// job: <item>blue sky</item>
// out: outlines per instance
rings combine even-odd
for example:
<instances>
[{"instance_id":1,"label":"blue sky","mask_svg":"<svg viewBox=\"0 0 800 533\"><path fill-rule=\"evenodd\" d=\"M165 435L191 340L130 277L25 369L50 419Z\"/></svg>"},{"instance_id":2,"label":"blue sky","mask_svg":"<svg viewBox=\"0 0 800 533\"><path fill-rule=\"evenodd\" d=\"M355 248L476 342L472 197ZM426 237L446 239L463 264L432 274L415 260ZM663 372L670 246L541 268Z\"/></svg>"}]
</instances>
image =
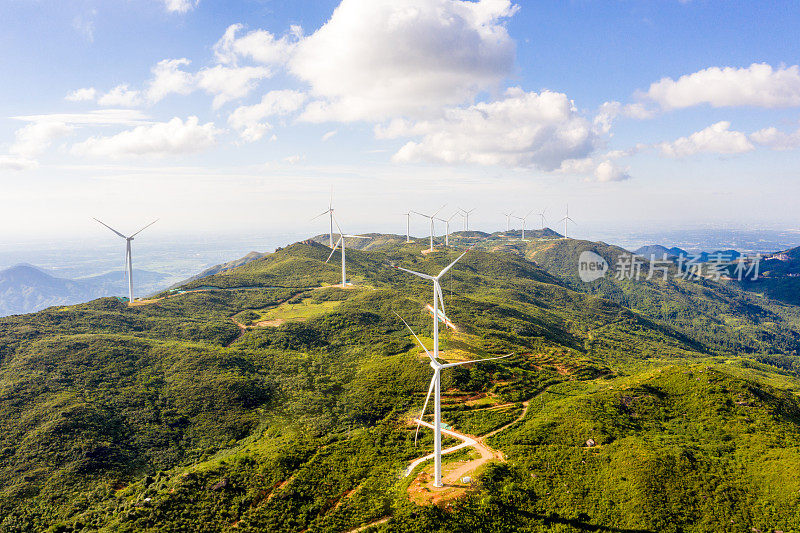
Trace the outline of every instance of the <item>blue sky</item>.
<instances>
[{"instance_id":1,"label":"blue sky","mask_svg":"<svg viewBox=\"0 0 800 533\"><path fill-rule=\"evenodd\" d=\"M800 9L795 2L589 0L520 2L500 1L418 0L321 2L174 0L73 1L6 0L0 7L3 82L0 89L0 237L11 239L96 235L90 216L101 217L125 230L159 215L161 233L274 231L322 232L309 218L325 207L332 185L341 224L349 231L404 231L403 211L478 207L471 224L487 231L505 227L502 211L547 210L551 221L559 219L568 201L578 235L599 236L604 229L706 226L800 228L796 207L800 161L800 41L796 38ZM425 233L425 220L415 220L415 233Z\"/></svg>"}]
</instances>

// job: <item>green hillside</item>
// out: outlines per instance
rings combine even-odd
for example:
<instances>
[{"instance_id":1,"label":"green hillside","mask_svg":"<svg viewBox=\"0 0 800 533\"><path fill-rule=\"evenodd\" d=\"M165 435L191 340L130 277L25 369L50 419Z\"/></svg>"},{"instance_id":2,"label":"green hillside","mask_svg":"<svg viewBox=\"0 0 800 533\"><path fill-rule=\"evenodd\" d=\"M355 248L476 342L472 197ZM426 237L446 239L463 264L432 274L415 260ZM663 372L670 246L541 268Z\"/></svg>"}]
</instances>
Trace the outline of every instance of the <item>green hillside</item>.
<instances>
[{"instance_id":1,"label":"green hillside","mask_svg":"<svg viewBox=\"0 0 800 533\"><path fill-rule=\"evenodd\" d=\"M313 240L295 244L131 306L112 298L0 320L0 531L347 531L376 521L375 529L391 531L781 531L800 530L800 366L796 352L800 339L800 308L711 281L626 282L611 279L586 285L574 278L576 253L590 247L611 260L619 249L604 244L549 238L523 243L495 235L485 237L442 281L447 314L458 330L442 329L442 358L458 360L514 353L501 361L453 368L443 373L444 422L478 437L503 428L485 441L508 458L487 463L476 474L478 483L449 504L419 506L410 501L402 473L409 461L430 452L433 435L424 430L417 448L410 418L419 414L431 373L397 312L429 343L431 287L391 265L435 274L458 255L455 250L421 254L428 242L375 234L373 246L347 250L349 288L340 288L340 254ZM469 459L465 452L445 457L451 463Z\"/></svg>"}]
</instances>

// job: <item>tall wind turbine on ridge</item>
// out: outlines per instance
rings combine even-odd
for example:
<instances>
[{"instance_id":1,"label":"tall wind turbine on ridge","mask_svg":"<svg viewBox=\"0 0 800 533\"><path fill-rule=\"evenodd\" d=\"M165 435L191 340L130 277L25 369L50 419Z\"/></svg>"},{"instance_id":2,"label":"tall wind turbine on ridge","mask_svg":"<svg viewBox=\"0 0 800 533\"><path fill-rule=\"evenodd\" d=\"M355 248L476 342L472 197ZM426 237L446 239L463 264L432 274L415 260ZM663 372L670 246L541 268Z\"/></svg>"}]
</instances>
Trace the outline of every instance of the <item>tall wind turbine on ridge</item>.
<instances>
[{"instance_id":1,"label":"tall wind turbine on ridge","mask_svg":"<svg viewBox=\"0 0 800 533\"><path fill-rule=\"evenodd\" d=\"M568 228L568 223L571 222L575 224L577 223L574 220L569 217L568 205L567 203L566 210L566 216L561 219L560 222L563 221L564 223L564 239L568 238L567 232Z\"/></svg>"},{"instance_id":2,"label":"tall wind turbine on ridge","mask_svg":"<svg viewBox=\"0 0 800 533\"><path fill-rule=\"evenodd\" d=\"M329 247L332 248L334 247L333 238L334 214L333 216L334 210L332 206L333 190L333 186L331 189L331 194L328 209L311 219L312 221L327 214L329 215L330 222L329 243Z\"/></svg>"},{"instance_id":3,"label":"tall wind turbine on ridge","mask_svg":"<svg viewBox=\"0 0 800 533\"><path fill-rule=\"evenodd\" d=\"M466 210L462 208L458 209L462 212L465 219L465 225L464 229L465 231L469 231L469 215L477 209L475 208L474 208L470 210Z\"/></svg>"},{"instance_id":4,"label":"tall wind turbine on ridge","mask_svg":"<svg viewBox=\"0 0 800 533\"><path fill-rule=\"evenodd\" d=\"M544 230L545 228L545 216L544 214L546 210L546 208L541 211L543 212L538 213L538 217L539 215L541 219L541 229Z\"/></svg>"},{"instance_id":5,"label":"tall wind turbine on ridge","mask_svg":"<svg viewBox=\"0 0 800 533\"><path fill-rule=\"evenodd\" d=\"M462 213L457 212L453 213L448 219L437 218L437 219L446 224L446 233L445 246L449 246L449 232L450 234L449 227L450 221L456 216Z\"/></svg>"},{"instance_id":6,"label":"tall wind turbine on ridge","mask_svg":"<svg viewBox=\"0 0 800 533\"><path fill-rule=\"evenodd\" d=\"M133 283L132 272L133 274L132 261L132 250L131 243L134 239L134 237L149 227L156 223L159 219L157 219L143 227L141 229L129 236L126 236L98 219L93 217L93 219L113 232L120 237L126 240L126 250L125 265L124 269L127 269L127 273L129 293L129 304L134 301Z\"/></svg>"},{"instance_id":7,"label":"tall wind turbine on ridge","mask_svg":"<svg viewBox=\"0 0 800 533\"><path fill-rule=\"evenodd\" d=\"M342 260L341 264L342 280L341 285L343 288L347 286L346 273L346 265L345 238L371 239L371 237L365 236L343 234L341 229L338 224L338 221L335 221L337 228L340 233L340 237L330 254L326 261L327 264L341 243L341 252Z\"/></svg>"},{"instance_id":8,"label":"tall wind turbine on ridge","mask_svg":"<svg viewBox=\"0 0 800 533\"><path fill-rule=\"evenodd\" d=\"M534 210L530 210L524 217L520 217L515 215L514 218L516 218L522 221L522 233L521 240L525 242L525 233L526 221L533 211Z\"/></svg>"},{"instance_id":9,"label":"tall wind turbine on ridge","mask_svg":"<svg viewBox=\"0 0 800 533\"><path fill-rule=\"evenodd\" d=\"M510 230L510 218L514 216L513 213L513 211L511 211L507 213L501 213L504 214L506 217L507 221L507 225L506 232L509 232Z\"/></svg>"},{"instance_id":10,"label":"tall wind turbine on ridge","mask_svg":"<svg viewBox=\"0 0 800 533\"><path fill-rule=\"evenodd\" d=\"M425 218L430 218L430 251L434 251L434 242L433 244L434 236L434 220L439 212L447 205L443 205L431 215L427 215L416 211L411 212L421 216Z\"/></svg>"}]
</instances>

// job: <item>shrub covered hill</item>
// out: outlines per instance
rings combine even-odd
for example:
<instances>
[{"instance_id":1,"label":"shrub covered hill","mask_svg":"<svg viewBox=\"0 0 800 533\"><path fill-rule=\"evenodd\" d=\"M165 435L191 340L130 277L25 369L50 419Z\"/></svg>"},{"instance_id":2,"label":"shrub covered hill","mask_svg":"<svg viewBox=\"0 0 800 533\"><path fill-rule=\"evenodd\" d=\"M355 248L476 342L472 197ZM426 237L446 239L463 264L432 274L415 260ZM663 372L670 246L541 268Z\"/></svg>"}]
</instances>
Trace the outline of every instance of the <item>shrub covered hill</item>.
<instances>
[{"instance_id":1,"label":"shrub covered hill","mask_svg":"<svg viewBox=\"0 0 800 533\"><path fill-rule=\"evenodd\" d=\"M365 525L376 531L654 531L800 531L800 381L800 308L712 280L625 281L608 278L587 285L576 281L572 264L578 251L591 248L612 261L619 247L542 235L527 243L471 232L452 241L477 244L443 280L446 313L457 329L442 328L442 358L460 360L514 353L501 361L452 368L443 373L443 420L455 429L478 437L496 456L469 474L473 481L444 499L426 487L414 492L431 468L427 462L404 478L408 462L431 452L432 432L424 430L415 448L413 419L422 407L431 372L397 312L430 344L430 285L391 266L436 273L461 251L454 249L422 254L428 242L387 235L367 250L348 249L347 268L354 286L340 289L340 254L313 240L298 243L131 306L112 298L0 319L0 531L353 531ZM447 469L468 468L476 453L467 449L445 457Z\"/></svg>"}]
</instances>

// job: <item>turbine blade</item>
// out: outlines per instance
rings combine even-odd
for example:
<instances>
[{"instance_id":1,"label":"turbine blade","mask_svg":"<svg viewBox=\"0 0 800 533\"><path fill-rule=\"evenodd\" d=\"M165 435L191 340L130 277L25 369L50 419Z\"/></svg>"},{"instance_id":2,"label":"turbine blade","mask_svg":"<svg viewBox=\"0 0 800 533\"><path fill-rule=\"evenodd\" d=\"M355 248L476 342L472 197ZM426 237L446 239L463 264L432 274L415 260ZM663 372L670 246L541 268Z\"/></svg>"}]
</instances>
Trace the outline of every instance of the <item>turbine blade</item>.
<instances>
[{"instance_id":1,"label":"turbine blade","mask_svg":"<svg viewBox=\"0 0 800 533\"><path fill-rule=\"evenodd\" d=\"M413 211L413 210L410 212L421 216L427 218L431 218L433 217L424 214L417 211Z\"/></svg>"},{"instance_id":2,"label":"turbine blade","mask_svg":"<svg viewBox=\"0 0 800 533\"><path fill-rule=\"evenodd\" d=\"M329 209L310 219L310 221L312 221L316 220L316 219L328 214L330 211L330 209Z\"/></svg>"},{"instance_id":3,"label":"turbine blade","mask_svg":"<svg viewBox=\"0 0 800 533\"><path fill-rule=\"evenodd\" d=\"M127 239L127 237L118 231L104 223L98 219L92 217L93 219L107 228L119 236L125 239Z\"/></svg>"},{"instance_id":4,"label":"turbine blade","mask_svg":"<svg viewBox=\"0 0 800 533\"><path fill-rule=\"evenodd\" d=\"M335 216L331 214L331 218L332 218L338 230L339 230L340 236L343 236L343 232L339 224L338 225L338 221Z\"/></svg>"},{"instance_id":5,"label":"turbine blade","mask_svg":"<svg viewBox=\"0 0 800 533\"><path fill-rule=\"evenodd\" d=\"M441 310L445 315L446 317L444 301L441 285L437 282L435 282L435 288L439 297L440 307L441 305Z\"/></svg>"},{"instance_id":6,"label":"turbine blade","mask_svg":"<svg viewBox=\"0 0 800 533\"><path fill-rule=\"evenodd\" d=\"M434 388L436 377L436 372L434 372L434 375L431 381L425 401L421 412L419 418L415 434L415 445L416 447L419 429L421 425L420 421L423 419L426 408L429 400Z\"/></svg>"},{"instance_id":7,"label":"turbine blade","mask_svg":"<svg viewBox=\"0 0 800 533\"><path fill-rule=\"evenodd\" d=\"M126 245L125 261L124 259L123 271L122 280L123 282L127 279L128 275L128 263L130 254L130 250Z\"/></svg>"},{"instance_id":8,"label":"turbine blade","mask_svg":"<svg viewBox=\"0 0 800 533\"><path fill-rule=\"evenodd\" d=\"M434 277L427 274L425 274L406 269L401 267L395 266L396 269L409 273L413 274L420 277L431 280L432 280L436 279Z\"/></svg>"},{"instance_id":9,"label":"turbine blade","mask_svg":"<svg viewBox=\"0 0 800 533\"><path fill-rule=\"evenodd\" d=\"M436 277L437 281L440 278L448 271L467 253L472 249L472 246L471 246L455 260L442 270Z\"/></svg>"},{"instance_id":10,"label":"turbine blade","mask_svg":"<svg viewBox=\"0 0 800 533\"><path fill-rule=\"evenodd\" d=\"M424 345L417 335L414 332L407 323L400 315L395 312L395 314L405 325L412 334L417 341L424 350L431 360L433 362L439 367L439 363L433 358L433 356Z\"/></svg>"},{"instance_id":11,"label":"turbine blade","mask_svg":"<svg viewBox=\"0 0 800 533\"><path fill-rule=\"evenodd\" d=\"M501 359L509 357L513 355L513 353L502 356L475 360L452 363L441 364L441 368L445 368L457 366L466 364L482 362Z\"/></svg>"},{"instance_id":12,"label":"turbine blade","mask_svg":"<svg viewBox=\"0 0 800 533\"><path fill-rule=\"evenodd\" d=\"M435 217L446 205L447 204L443 204L440 208L435 211L431 217Z\"/></svg>"},{"instance_id":13,"label":"turbine blade","mask_svg":"<svg viewBox=\"0 0 800 533\"><path fill-rule=\"evenodd\" d=\"M341 242L342 242L342 238L340 235L340 238L332 250L329 256L326 260L325 263L328 263L336 250Z\"/></svg>"},{"instance_id":14,"label":"turbine blade","mask_svg":"<svg viewBox=\"0 0 800 533\"><path fill-rule=\"evenodd\" d=\"M351 238L368 239L372 239L372 237L366 236L355 235L351 235L347 234L349 235L342 235L345 237Z\"/></svg>"},{"instance_id":15,"label":"turbine blade","mask_svg":"<svg viewBox=\"0 0 800 533\"><path fill-rule=\"evenodd\" d=\"M157 218L152 222L143 227L131 236L131 238L140 233L157 222L159 219Z\"/></svg>"}]
</instances>

